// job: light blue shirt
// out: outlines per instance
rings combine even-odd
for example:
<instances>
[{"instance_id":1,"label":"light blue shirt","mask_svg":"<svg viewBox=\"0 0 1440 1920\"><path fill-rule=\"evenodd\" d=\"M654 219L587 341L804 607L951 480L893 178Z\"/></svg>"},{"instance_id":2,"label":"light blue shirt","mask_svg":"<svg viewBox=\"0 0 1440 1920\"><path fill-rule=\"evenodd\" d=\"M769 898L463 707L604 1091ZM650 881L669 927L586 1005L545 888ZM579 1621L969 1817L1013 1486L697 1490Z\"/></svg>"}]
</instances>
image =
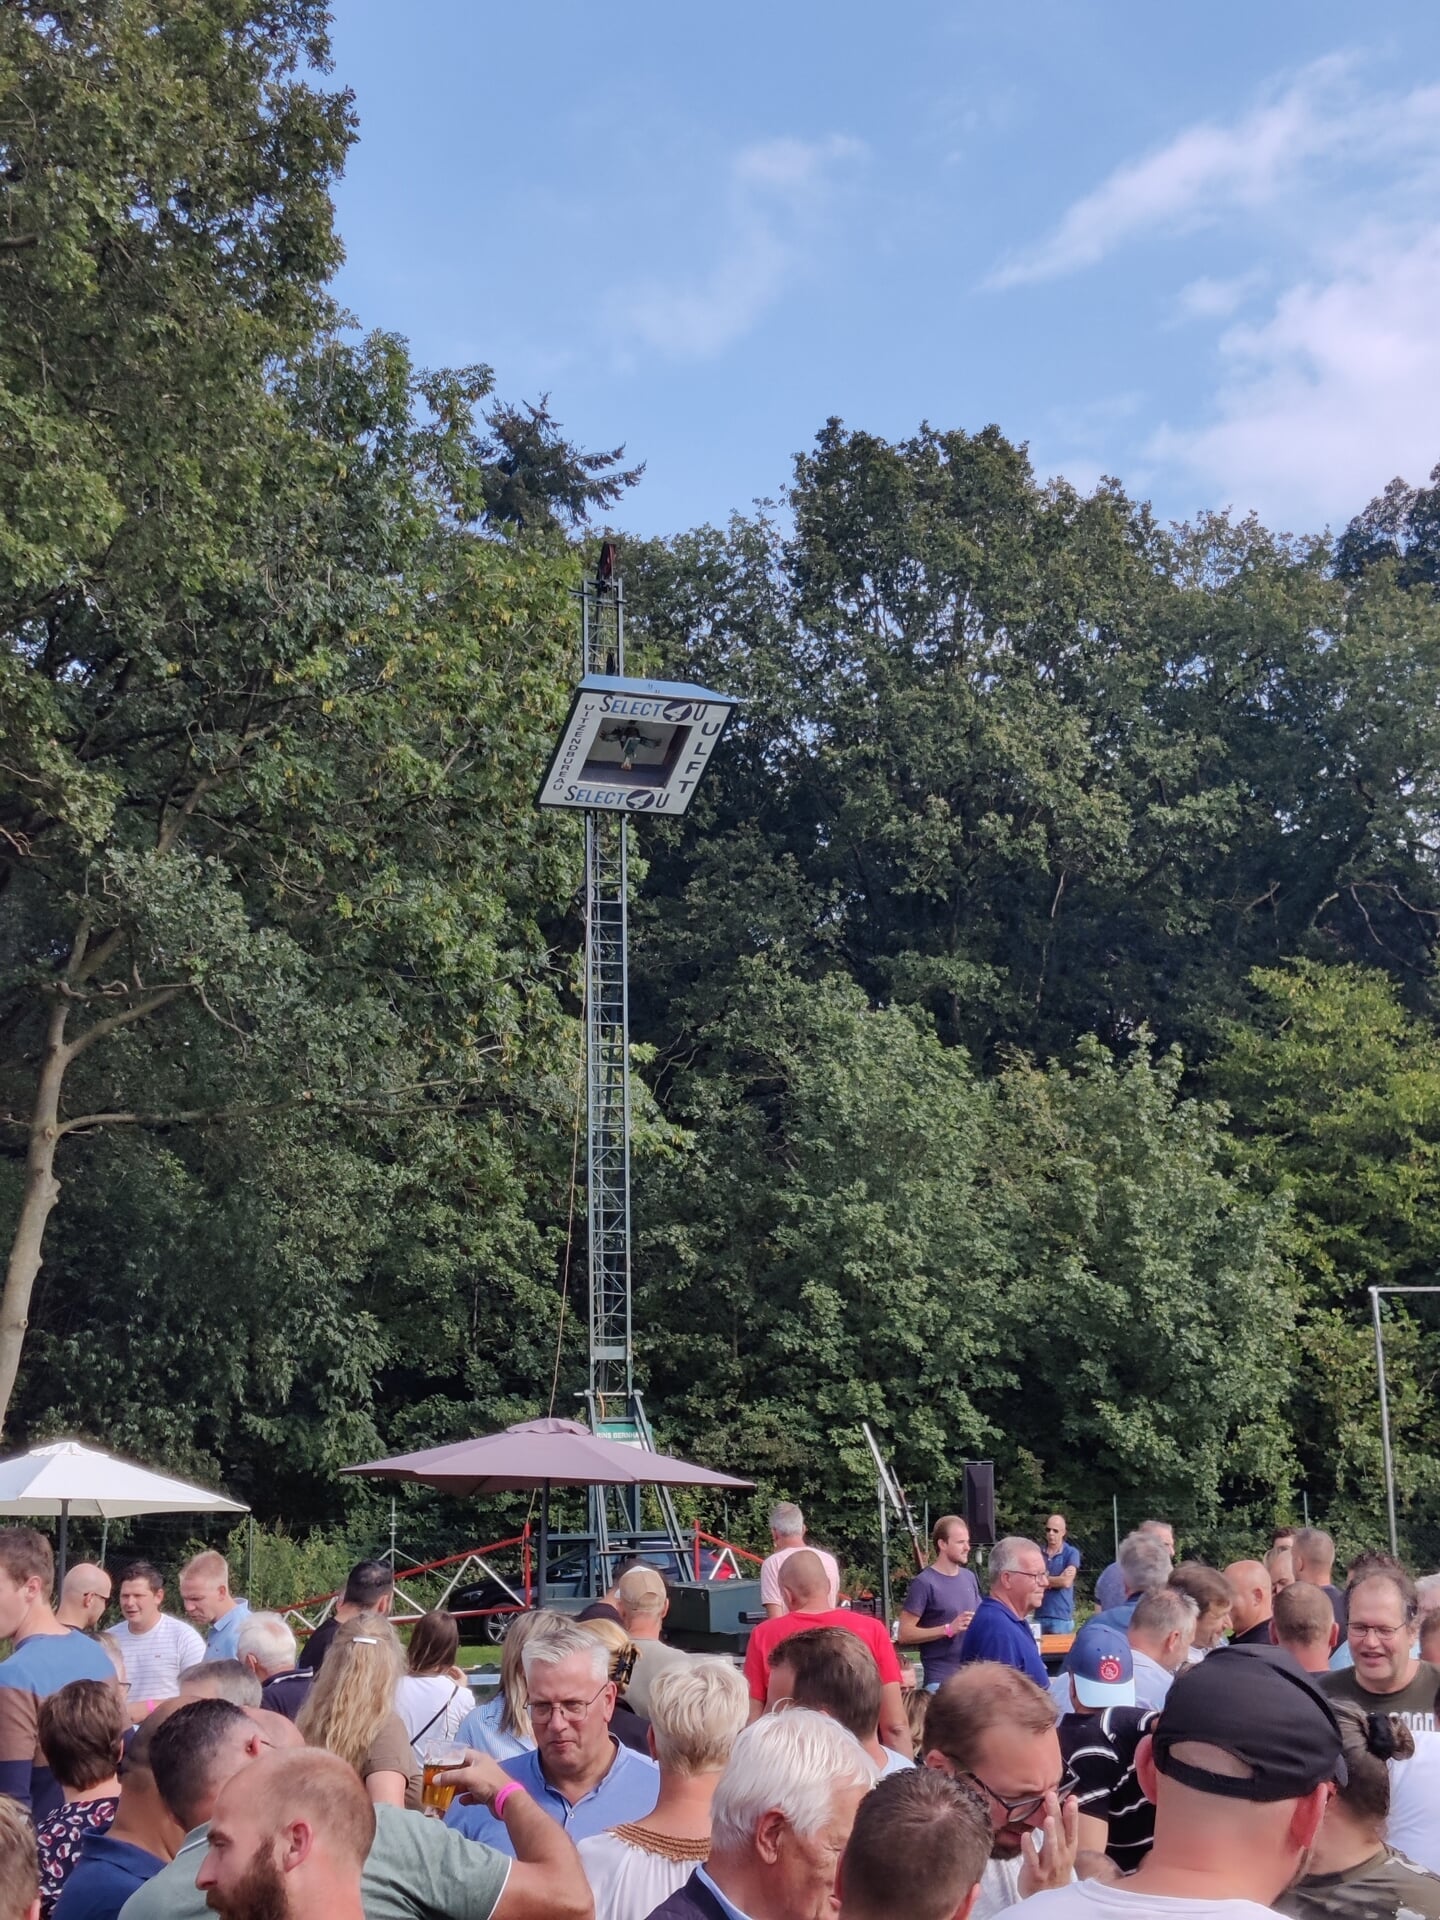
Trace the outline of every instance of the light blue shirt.
<instances>
[{"instance_id":1,"label":"light blue shirt","mask_svg":"<svg viewBox=\"0 0 1440 1920\"><path fill-rule=\"evenodd\" d=\"M505 1704L503 1695L497 1692L494 1697L473 1708L457 1729L456 1740L503 1763L534 1748L534 1740L526 1741L514 1734L503 1730L500 1724Z\"/></svg>"},{"instance_id":2,"label":"light blue shirt","mask_svg":"<svg viewBox=\"0 0 1440 1920\"><path fill-rule=\"evenodd\" d=\"M573 1804L544 1778L538 1749L523 1753L503 1763L503 1770L528 1791L537 1804L563 1827L574 1842L607 1831L610 1827L642 1819L655 1809L659 1788L659 1769L654 1761L622 1745L611 1736L614 1753L610 1768L594 1789ZM480 1803L466 1803L456 1797L446 1815L446 1825L513 1857L513 1844L503 1821Z\"/></svg>"},{"instance_id":3,"label":"light blue shirt","mask_svg":"<svg viewBox=\"0 0 1440 1920\"><path fill-rule=\"evenodd\" d=\"M706 1870L704 1864L696 1868L696 1877L703 1883L722 1910L728 1920L751 1920L750 1916L736 1906L720 1888Z\"/></svg>"},{"instance_id":4,"label":"light blue shirt","mask_svg":"<svg viewBox=\"0 0 1440 1920\"><path fill-rule=\"evenodd\" d=\"M211 1626L206 1640L203 1658L205 1662L238 1659L237 1645L239 1633L249 1617L251 1611L248 1601L242 1599L236 1601L230 1610Z\"/></svg>"},{"instance_id":5,"label":"light blue shirt","mask_svg":"<svg viewBox=\"0 0 1440 1920\"><path fill-rule=\"evenodd\" d=\"M1122 1603L1126 1597L1124 1576L1117 1562L1112 1562L1102 1571L1097 1580L1095 1590L1096 1609L1108 1610Z\"/></svg>"}]
</instances>

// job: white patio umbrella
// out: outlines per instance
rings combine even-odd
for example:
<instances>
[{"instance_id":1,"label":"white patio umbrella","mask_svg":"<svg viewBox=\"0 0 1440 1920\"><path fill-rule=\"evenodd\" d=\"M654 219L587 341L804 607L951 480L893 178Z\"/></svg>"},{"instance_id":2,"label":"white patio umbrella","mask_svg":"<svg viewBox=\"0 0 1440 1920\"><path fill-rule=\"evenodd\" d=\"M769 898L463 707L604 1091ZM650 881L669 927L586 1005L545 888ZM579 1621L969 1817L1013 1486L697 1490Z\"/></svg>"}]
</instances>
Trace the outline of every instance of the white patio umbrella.
<instances>
[{"instance_id":1,"label":"white patio umbrella","mask_svg":"<svg viewBox=\"0 0 1440 1920\"><path fill-rule=\"evenodd\" d=\"M249 1508L226 1497L67 1439L0 1460L0 1514L17 1517L59 1516L59 1578L63 1580L68 1558L68 1523L71 1516L110 1519L166 1512L246 1512Z\"/></svg>"}]
</instances>

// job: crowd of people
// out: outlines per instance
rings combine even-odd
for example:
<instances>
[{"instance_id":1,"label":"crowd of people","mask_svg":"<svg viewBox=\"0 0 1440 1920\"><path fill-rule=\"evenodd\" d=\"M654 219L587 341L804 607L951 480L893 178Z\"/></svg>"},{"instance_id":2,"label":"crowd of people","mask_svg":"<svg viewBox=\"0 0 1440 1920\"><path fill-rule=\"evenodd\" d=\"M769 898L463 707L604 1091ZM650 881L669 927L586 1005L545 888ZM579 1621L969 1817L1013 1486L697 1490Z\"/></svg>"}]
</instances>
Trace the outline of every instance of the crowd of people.
<instances>
[{"instance_id":1,"label":"crowd of people","mask_svg":"<svg viewBox=\"0 0 1440 1920\"><path fill-rule=\"evenodd\" d=\"M1151 1520L1127 1537L1097 1584L1097 1609L1073 1635L1081 1560L1058 1513L1037 1540L1001 1539L978 1578L964 1520L946 1515L933 1528L933 1557L906 1592L894 1641L876 1617L840 1603L835 1558L807 1542L800 1512L777 1508L758 1617L742 1662L669 1643L665 1578L639 1561L578 1616L547 1609L518 1615L505 1640L497 1689L479 1705L460 1667L458 1622L439 1610L396 1632L391 1569L373 1560L355 1566L328 1622L301 1645L286 1620L233 1596L222 1556L202 1553L178 1572L179 1618L154 1567L72 1570L55 1596L50 1543L26 1527L0 1531L0 1798L0 1920L511 1920L985 1920L1024 1903L1027 1920L1246 1920L1275 1911L1302 1920L1440 1920L1439 1576L1418 1582L1390 1555L1363 1553L1336 1582L1334 1541L1313 1527L1277 1535L1262 1554L1219 1568L1176 1558L1173 1529ZM1051 1633L1066 1652L1052 1675L1040 1650Z\"/></svg>"}]
</instances>

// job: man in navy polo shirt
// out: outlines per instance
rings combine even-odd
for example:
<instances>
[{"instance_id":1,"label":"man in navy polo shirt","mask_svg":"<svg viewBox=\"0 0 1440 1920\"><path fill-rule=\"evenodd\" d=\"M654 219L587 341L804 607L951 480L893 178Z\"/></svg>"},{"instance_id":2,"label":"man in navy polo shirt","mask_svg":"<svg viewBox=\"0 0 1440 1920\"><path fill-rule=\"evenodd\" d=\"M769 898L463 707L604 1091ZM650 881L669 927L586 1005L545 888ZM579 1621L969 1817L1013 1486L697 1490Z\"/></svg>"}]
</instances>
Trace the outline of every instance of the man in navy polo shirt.
<instances>
[{"instance_id":1,"label":"man in navy polo shirt","mask_svg":"<svg viewBox=\"0 0 1440 1920\"><path fill-rule=\"evenodd\" d=\"M609 1730L618 1690L608 1678L610 1652L597 1637L568 1622L533 1636L521 1656L536 1747L504 1763L505 1770L575 1841L645 1817L653 1810L659 1793L659 1770L654 1761L619 1743ZM446 1825L513 1857L515 1847L504 1823L487 1805L462 1801L457 1795L446 1816Z\"/></svg>"},{"instance_id":2,"label":"man in navy polo shirt","mask_svg":"<svg viewBox=\"0 0 1440 1920\"><path fill-rule=\"evenodd\" d=\"M1038 1605L1047 1583L1045 1559L1037 1542L1015 1535L1001 1540L992 1551L990 1563L990 1593L978 1608L964 1636L959 1657L960 1667L978 1661L995 1661L1021 1671L1043 1688L1048 1687L1048 1676L1026 1616Z\"/></svg>"},{"instance_id":3,"label":"man in navy polo shirt","mask_svg":"<svg viewBox=\"0 0 1440 1920\"><path fill-rule=\"evenodd\" d=\"M1044 1553L1048 1585L1041 1601L1040 1622L1043 1633L1069 1634L1074 1628L1074 1584L1081 1562L1080 1552L1067 1540L1067 1522L1064 1515L1054 1512L1046 1522Z\"/></svg>"}]
</instances>

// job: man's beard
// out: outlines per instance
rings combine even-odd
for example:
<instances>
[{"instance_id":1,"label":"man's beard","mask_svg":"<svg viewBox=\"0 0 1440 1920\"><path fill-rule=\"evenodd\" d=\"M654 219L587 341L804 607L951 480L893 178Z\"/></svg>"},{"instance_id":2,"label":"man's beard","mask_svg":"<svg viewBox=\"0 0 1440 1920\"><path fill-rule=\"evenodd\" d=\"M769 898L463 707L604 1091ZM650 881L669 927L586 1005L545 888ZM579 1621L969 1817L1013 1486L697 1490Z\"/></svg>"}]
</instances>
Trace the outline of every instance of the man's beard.
<instances>
[{"instance_id":1,"label":"man's beard","mask_svg":"<svg viewBox=\"0 0 1440 1920\"><path fill-rule=\"evenodd\" d=\"M990 1858L997 1860L1013 1860L1020 1857L1024 1848L1025 1831L1006 1827L993 1833Z\"/></svg>"},{"instance_id":2,"label":"man's beard","mask_svg":"<svg viewBox=\"0 0 1440 1920\"><path fill-rule=\"evenodd\" d=\"M262 1845L257 1851L241 1880L226 1894L211 1887L206 1894L206 1904L224 1920L290 1920L291 1909L283 1878L268 1848Z\"/></svg>"}]
</instances>

